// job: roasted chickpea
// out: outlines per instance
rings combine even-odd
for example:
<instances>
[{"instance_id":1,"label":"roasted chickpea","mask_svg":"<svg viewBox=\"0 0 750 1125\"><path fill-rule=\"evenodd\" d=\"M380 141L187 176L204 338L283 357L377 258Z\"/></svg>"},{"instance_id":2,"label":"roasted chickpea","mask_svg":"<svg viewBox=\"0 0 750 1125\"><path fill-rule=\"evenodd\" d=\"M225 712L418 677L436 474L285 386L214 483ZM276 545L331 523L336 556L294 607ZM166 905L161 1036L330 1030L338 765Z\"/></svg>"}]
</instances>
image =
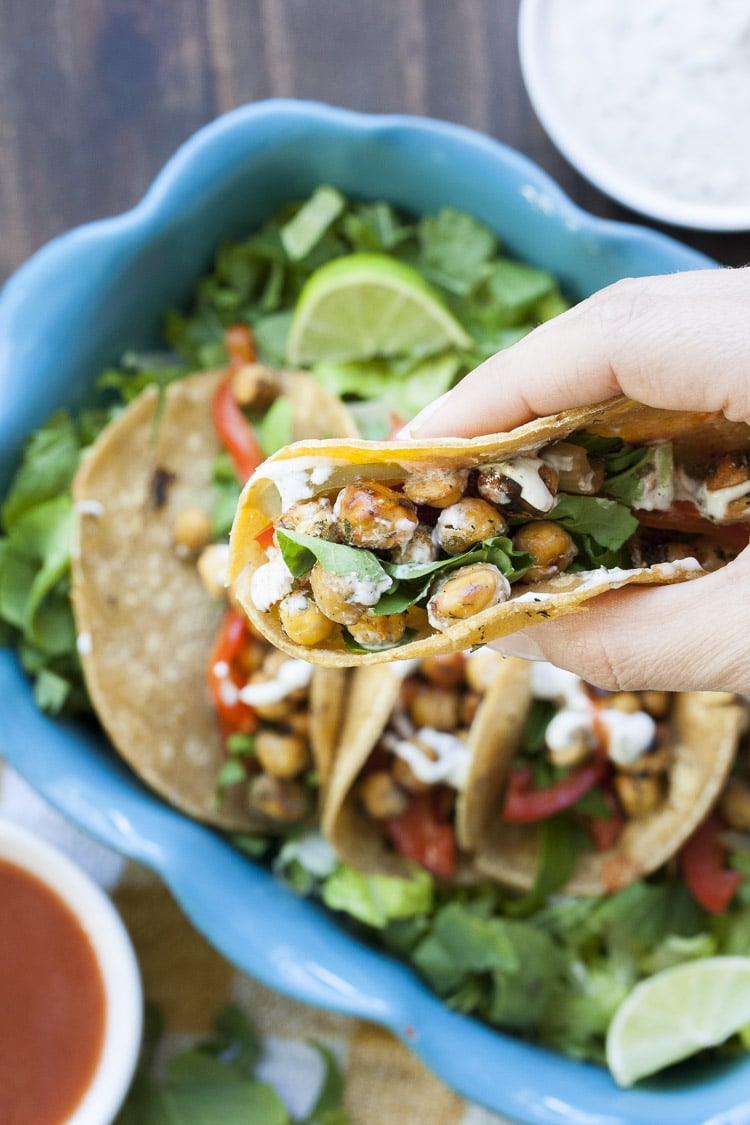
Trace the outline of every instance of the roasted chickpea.
<instances>
[{"instance_id":1,"label":"roasted chickpea","mask_svg":"<svg viewBox=\"0 0 750 1125\"><path fill-rule=\"evenodd\" d=\"M210 513L198 505L192 505L183 509L176 514L173 527L173 541L178 552L187 553L192 553L200 551L209 545L213 537L213 525Z\"/></svg>"},{"instance_id":2,"label":"roasted chickpea","mask_svg":"<svg viewBox=\"0 0 750 1125\"><path fill-rule=\"evenodd\" d=\"M201 551L196 563L196 568L200 579L204 587L211 597L226 598L227 590L228 556L228 544L211 544Z\"/></svg>"},{"instance_id":3,"label":"roasted chickpea","mask_svg":"<svg viewBox=\"0 0 750 1125\"><path fill-rule=\"evenodd\" d=\"M411 474L405 481L403 486L405 495L416 504L442 509L454 504L462 498L466 490L469 475L468 470L446 469L435 469Z\"/></svg>"},{"instance_id":4,"label":"roasted chickpea","mask_svg":"<svg viewBox=\"0 0 750 1125\"><path fill-rule=\"evenodd\" d=\"M620 711L624 713L634 714L641 710L641 701L637 693L626 691L620 692L613 692L606 698L606 707L612 709Z\"/></svg>"},{"instance_id":5,"label":"roasted chickpea","mask_svg":"<svg viewBox=\"0 0 750 1125\"><path fill-rule=\"evenodd\" d=\"M443 631L458 621L467 619L494 605L502 603L510 597L511 590L509 582L496 566L488 563L475 563L460 568L443 576L436 581L427 605L428 619L433 628Z\"/></svg>"},{"instance_id":6,"label":"roasted chickpea","mask_svg":"<svg viewBox=\"0 0 750 1125\"><path fill-rule=\"evenodd\" d=\"M604 483L606 468L604 461L592 460L584 448L571 442L559 442L540 450L539 458L554 469L558 478L557 491L581 495L595 495Z\"/></svg>"},{"instance_id":7,"label":"roasted chickpea","mask_svg":"<svg viewBox=\"0 0 750 1125\"><path fill-rule=\"evenodd\" d=\"M467 684L472 691L483 694L487 691L498 672L499 667L503 660L502 655L491 648L484 647L472 653L467 657L465 675Z\"/></svg>"},{"instance_id":8,"label":"roasted chickpea","mask_svg":"<svg viewBox=\"0 0 750 1125\"><path fill-rule=\"evenodd\" d=\"M480 705L482 701L482 696L477 692L470 691L464 693L461 697L460 701L459 718L461 724L466 727L470 727L475 718Z\"/></svg>"},{"instance_id":9,"label":"roasted chickpea","mask_svg":"<svg viewBox=\"0 0 750 1125\"><path fill-rule=\"evenodd\" d=\"M278 778L263 772L252 778L248 787L248 803L251 810L256 811L273 821L287 824L301 822L308 814L308 799L304 788L300 782Z\"/></svg>"},{"instance_id":10,"label":"roasted chickpea","mask_svg":"<svg viewBox=\"0 0 750 1125\"><path fill-rule=\"evenodd\" d=\"M388 771L384 770L378 770L367 775L357 786L357 794L367 814L374 819L383 819L399 815L405 811L409 804L409 799L405 792L396 784Z\"/></svg>"},{"instance_id":11,"label":"roasted chickpea","mask_svg":"<svg viewBox=\"0 0 750 1125\"><path fill-rule=\"evenodd\" d=\"M503 516L489 503L485 500L473 497L467 497L441 511L435 530L435 537L441 548L451 555L459 554L485 539L504 534L507 530L507 524Z\"/></svg>"},{"instance_id":12,"label":"roasted chickpea","mask_svg":"<svg viewBox=\"0 0 750 1125\"><path fill-rule=\"evenodd\" d=\"M406 544L391 551L390 556L393 561L399 563L409 562L428 563L436 560L438 555L438 549L433 537L433 528L420 522L416 528L412 537Z\"/></svg>"},{"instance_id":13,"label":"roasted chickpea","mask_svg":"<svg viewBox=\"0 0 750 1125\"><path fill-rule=\"evenodd\" d=\"M537 457L529 456L520 456L506 461L483 466L478 472L477 487L481 496L495 504L515 513L534 515L542 515L550 511L554 505L558 488L558 477L554 468Z\"/></svg>"},{"instance_id":14,"label":"roasted chickpea","mask_svg":"<svg viewBox=\"0 0 750 1125\"><path fill-rule=\"evenodd\" d=\"M702 536L695 539L692 543L693 552L703 569L710 572L720 569L737 556L738 552L721 546L709 536Z\"/></svg>"},{"instance_id":15,"label":"roasted chickpea","mask_svg":"<svg viewBox=\"0 0 750 1125\"><path fill-rule=\"evenodd\" d=\"M672 699L671 693L665 691L649 690L645 690L640 693L640 699L643 709L654 718L659 719L666 718L669 713L671 707Z\"/></svg>"},{"instance_id":16,"label":"roasted chickpea","mask_svg":"<svg viewBox=\"0 0 750 1125\"><path fill-rule=\"evenodd\" d=\"M305 591L294 591L279 602L279 617L281 625L289 639L295 643L309 647L313 646L324 640L330 635L334 625L333 621L326 616L316 604L311 594Z\"/></svg>"},{"instance_id":17,"label":"roasted chickpea","mask_svg":"<svg viewBox=\"0 0 750 1125\"><path fill-rule=\"evenodd\" d=\"M346 486L338 495L334 508L343 542L364 548L390 550L406 544L412 537L417 527L418 519L414 505L402 494L376 480L357 480Z\"/></svg>"},{"instance_id":18,"label":"roasted chickpea","mask_svg":"<svg viewBox=\"0 0 750 1125\"><path fill-rule=\"evenodd\" d=\"M513 536L514 548L530 553L536 561L523 578L527 582L537 582L565 571L577 554L577 549L570 534L559 525L551 521L540 520L530 522L521 526Z\"/></svg>"},{"instance_id":19,"label":"roasted chickpea","mask_svg":"<svg viewBox=\"0 0 750 1125\"><path fill-rule=\"evenodd\" d=\"M750 786L738 778L731 777L719 801L719 810L725 821L731 828L743 831L750 830Z\"/></svg>"},{"instance_id":20,"label":"roasted chickpea","mask_svg":"<svg viewBox=\"0 0 750 1125\"><path fill-rule=\"evenodd\" d=\"M622 773L633 773L642 777L662 775L668 772L672 763L672 748L669 742L665 740L641 754L630 763L618 762L617 768Z\"/></svg>"},{"instance_id":21,"label":"roasted chickpea","mask_svg":"<svg viewBox=\"0 0 750 1125\"><path fill-rule=\"evenodd\" d=\"M315 602L320 611L332 621L349 626L357 622L364 613L367 607L362 603L353 600L355 587L353 579L348 576L338 576L324 570L317 561L310 574L310 585Z\"/></svg>"},{"instance_id":22,"label":"roasted chickpea","mask_svg":"<svg viewBox=\"0 0 750 1125\"><path fill-rule=\"evenodd\" d=\"M409 703L409 713L416 727L428 727L444 731L453 731L458 724L459 716L459 698L457 690L422 684L418 684Z\"/></svg>"},{"instance_id":23,"label":"roasted chickpea","mask_svg":"<svg viewBox=\"0 0 750 1125\"><path fill-rule=\"evenodd\" d=\"M395 783L402 789L411 794L416 794L428 791L431 787L431 783L421 780L414 772L409 764L403 759L395 755L393 761L391 768L391 775Z\"/></svg>"},{"instance_id":24,"label":"roasted chickpea","mask_svg":"<svg viewBox=\"0 0 750 1125\"><path fill-rule=\"evenodd\" d=\"M404 635L406 628L406 617L405 613L377 615L368 610L358 621L349 626L349 632L356 642L366 648L376 650L390 647L398 643Z\"/></svg>"},{"instance_id":25,"label":"roasted chickpea","mask_svg":"<svg viewBox=\"0 0 750 1125\"><path fill-rule=\"evenodd\" d=\"M442 654L422 658L419 667L420 674L434 686L444 688L451 688L458 687L464 683L467 661L467 656L461 652Z\"/></svg>"},{"instance_id":26,"label":"roasted chickpea","mask_svg":"<svg viewBox=\"0 0 750 1125\"><path fill-rule=\"evenodd\" d=\"M718 457L713 463L705 479L706 488L709 492L746 484L750 487L750 461L746 452L727 452Z\"/></svg>"},{"instance_id":27,"label":"roasted chickpea","mask_svg":"<svg viewBox=\"0 0 750 1125\"><path fill-rule=\"evenodd\" d=\"M277 778L288 779L295 777L312 764L307 741L298 734L270 729L264 729L259 731L255 737L255 751L259 762L265 772Z\"/></svg>"},{"instance_id":28,"label":"roasted chickpea","mask_svg":"<svg viewBox=\"0 0 750 1125\"><path fill-rule=\"evenodd\" d=\"M253 362L244 364L235 370L231 380L231 390L233 396L240 406L253 410L265 410L282 392L281 382L278 373L262 364Z\"/></svg>"},{"instance_id":29,"label":"roasted chickpea","mask_svg":"<svg viewBox=\"0 0 750 1125\"><path fill-rule=\"evenodd\" d=\"M614 786L619 801L624 811L630 818L637 819L643 817L656 810L662 802L663 796L663 787L658 777L653 775L629 774L617 772L614 778Z\"/></svg>"},{"instance_id":30,"label":"roasted chickpea","mask_svg":"<svg viewBox=\"0 0 750 1125\"><path fill-rule=\"evenodd\" d=\"M324 497L320 497L309 500L299 501L291 505L284 513L279 522L280 527L334 542L338 537L338 527L336 517L330 500Z\"/></svg>"}]
</instances>

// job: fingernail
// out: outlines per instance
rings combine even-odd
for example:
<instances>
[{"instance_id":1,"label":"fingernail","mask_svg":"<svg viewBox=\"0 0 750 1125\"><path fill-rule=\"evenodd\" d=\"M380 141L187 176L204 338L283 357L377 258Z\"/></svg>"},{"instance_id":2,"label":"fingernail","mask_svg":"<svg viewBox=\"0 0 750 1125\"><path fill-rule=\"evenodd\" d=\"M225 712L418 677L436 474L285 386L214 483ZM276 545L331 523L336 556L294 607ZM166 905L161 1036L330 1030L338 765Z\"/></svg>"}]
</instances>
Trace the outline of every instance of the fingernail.
<instances>
[{"instance_id":1,"label":"fingernail","mask_svg":"<svg viewBox=\"0 0 750 1125\"><path fill-rule=\"evenodd\" d=\"M509 636L500 638L490 643L490 647L504 655L532 661L542 661L547 659L536 641L523 632L518 632Z\"/></svg>"},{"instance_id":2,"label":"fingernail","mask_svg":"<svg viewBox=\"0 0 750 1125\"><path fill-rule=\"evenodd\" d=\"M415 432L431 418L442 406L444 402L452 392L448 391L440 396L421 410L412 420L399 430L396 437L408 439L415 436Z\"/></svg>"}]
</instances>

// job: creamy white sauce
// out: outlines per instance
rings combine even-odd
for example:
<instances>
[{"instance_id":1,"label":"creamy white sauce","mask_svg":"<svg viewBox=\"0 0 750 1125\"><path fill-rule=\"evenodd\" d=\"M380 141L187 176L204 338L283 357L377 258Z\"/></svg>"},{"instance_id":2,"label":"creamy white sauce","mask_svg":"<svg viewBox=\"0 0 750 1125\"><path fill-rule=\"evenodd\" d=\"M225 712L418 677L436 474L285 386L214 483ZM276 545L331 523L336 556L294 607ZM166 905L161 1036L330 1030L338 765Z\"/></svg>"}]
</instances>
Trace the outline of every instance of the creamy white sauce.
<instances>
[{"instance_id":1,"label":"creamy white sauce","mask_svg":"<svg viewBox=\"0 0 750 1125\"><path fill-rule=\"evenodd\" d=\"M253 603L260 612L266 612L292 590L294 580L277 548L270 548L267 553L269 561L258 568L251 576L249 590Z\"/></svg>"},{"instance_id":2,"label":"creamy white sauce","mask_svg":"<svg viewBox=\"0 0 750 1125\"><path fill-rule=\"evenodd\" d=\"M538 474L544 463L539 457L517 457L505 462L494 463L490 466L519 485L521 492L521 499L536 511L542 513L550 511L555 504L555 498Z\"/></svg>"},{"instance_id":3,"label":"creamy white sauce","mask_svg":"<svg viewBox=\"0 0 750 1125\"><path fill-rule=\"evenodd\" d=\"M311 679L313 666L306 661L294 659L290 659L283 662L279 667L274 678L256 683L248 683L239 690L239 697L242 702L252 706L273 704L281 701L297 690L307 687Z\"/></svg>"},{"instance_id":4,"label":"creamy white sauce","mask_svg":"<svg viewBox=\"0 0 750 1125\"><path fill-rule=\"evenodd\" d=\"M360 579L351 574L340 579L345 592L344 597L347 602L368 606L373 606L377 604L382 594L391 588L393 581L387 574L381 579L372 580Z\"/></svg>"},{"instance_id":5,"label":"creamy white sauce","mask_svg":"<svg viewBox=\"0 0 750 1125\"><path fill-rule=\"evenodd\" d=\"M626 766L631 764L653 745L656 734L656 725L653 717L643 711L628 713L612 708L604 708L598 713L607 733L607 755L614 763Z\"/></svg>"},{"instance_id":6,"label":"creamy white sauce","mask_svg":"<svg viewBox=\"0 0 750 1125\"><path fill-rule=\"evenodd\" d=\"M78 653L82 656L90 655L93 650L92 635L88 632L84 632L77 635L76 640L76 648Z\"/></svg>"},{"instance_id":7,"label":"creamy white sauce","mask_svg":"<svg viewBox=\"0 0 750 1125\"><path fill-rule=\"evenodd\" d=\"M747 208L750 197L750 147L746 130L750 114L750 7L745 0L643 0L631 4L618 0L550 0L545 8L545 64L561 111L575 121L584 145L600 162L655 193L690 204L723 204Z\"/></svg>"},{"instance_id":8,"label":"creamy white sauce","mask_svg":"<svg viewBox=\"0 0 750 1125\"><path fill-rule=\"evenodd\" d=\"M329 458L312 457L266 462L254 473L253 480L270 479L276 486L279 493L282 511L286 511L293 504L299 501L311 498L319 488L327 482L336 467L336 462Z\"/></svg>"},{"instance_id":9,"label":"creamy white sauce","mask_svg":"<svg viewBox=\"0 0 750 1125\"><path fill-rule=\"evenodd\" d=\"M279 854L278 862L282 870L289 862L296 860L306 871L319 878L324 878L332 873L338 862L337 852L319 831L310 831L299 837L290 839L284 844Z\"/></svg>"},{"instance_id":10,"label":"creamy white sauce","mask_svg":"<svg viewBox=\"0 0 750 1125\"><path fill-rule=\"evenodd\" d=\"M588 710L577 710L566 707L555 714L548 724L545 733L545 740L551 760L555 762L572 749L581 748L583 755L596 747L597 740L593 722L593 714L589 705Z\"/></svg>"},{"instance_id":11,"label":"creamy white sauce","mask_svg":"<svg viewBox=\"0 0 750 1125\"><path fill-rule=\"evenodd\" d=\"M555 702L568 708L585 709L589 707L590 701L581 679L575 674L544 661L532 663L531 670L531 681L532 693L535 698Z\"/></svg>"},{"instance_id":12,"label":"creamy white sauce","mask_svg":"<svg viewBox=\"0 0 750 1125\"><path fill-rule=\"evenodd\" d=\"M95 499L85 499L76 501L75 506L76 511L81 515L89 515L97 518L102 516L105 511L104 505L99 501Z\"/></svg>"},{"instance_id":13,"label":"creamy white sauce","mask_svg":"<svg viewBox=\"0 0 750 1125\"><path fill-rule=\"evenodd\" d=\"M684 472L679 474L678 481L679 498L691 500L705 517L715 522L721 522L728 519L728 508L734 502L741 499L750 493L750 479L721 489L709 490L706 486L705 481L696 481L689 477ZM746 518L750 519L750 508L746 514Z\"/></svg>"},{"instance_id":14,"label":"creamy white sauce","mask_svg":"<svg viewBox=\"0 0 750 1125\"><path fill-rule=\"evenodd\" d=\"M413 741L387 733L382 738L382 745L408 764L417 778L429 785L443 783L457 789L464 789L471 760L471 754L465 743L455 735L427 727L422 727L413 736L435 753L434 760L428 757L420 747Z\"/></svg>"},{"instance_id":15,"label":"creamy white sauce","mask_svg":"<svg viewBox=\"0 0 750 1125\"><path fill-rule=\"evenodd\" d=\"M650 467L639 480L640 488L633 505L636 509L650 511L664 511L670 508L675 498L675 477L673 452L671 444L666 443L653 449L650 454Z\"/></svg>"}]
</instances>

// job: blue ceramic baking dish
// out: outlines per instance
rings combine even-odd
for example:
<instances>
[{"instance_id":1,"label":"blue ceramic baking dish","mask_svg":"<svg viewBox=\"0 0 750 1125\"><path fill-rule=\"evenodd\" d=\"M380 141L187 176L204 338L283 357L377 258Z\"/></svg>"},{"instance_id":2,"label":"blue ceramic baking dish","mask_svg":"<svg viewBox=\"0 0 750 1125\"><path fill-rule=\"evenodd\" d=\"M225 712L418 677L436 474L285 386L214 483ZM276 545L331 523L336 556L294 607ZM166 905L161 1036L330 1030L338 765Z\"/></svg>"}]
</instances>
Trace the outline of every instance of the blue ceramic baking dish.
<instances>
[{"instance_id":1,"label":"blue ceramic baking dish","mask_svg":"<svg viewBox=\"0 0 750 1125\"><path fill-rule=\"evenodd\" d=\"M621 277L712 267L714 263L678 243L641 227L601 221L579 210L537 166L489 138L454 125L403 116L373 117L306 102L270 101L238 108L199 131L175 154L137 207L121 216L83 226L50 242L12 277L0 295L0 494L5 489L25 436L57 407L81 404L96 373L127 349L154 345L164 309L184 301L222 237L248 233L285 200L307 196L318 183L332 183L354 198L385 198L413 212L431 212L449 204L469 211L497 230L509 252L555 273L568 293L578 299ZM159 872L197 928L231 961L270 986L308 1003L376 1021L399 1035L441 1078L465 1096L528 1125L736 1125L750 1121L750 1061L704 1067L623 1092L605 1071L523 1043L445 1008L409 969L361 944L314 904L297 898L208 829L189 820L149 793L118 760L104 741L76 723L52 721L38 712L14 654L0 650L1 753L41 794L88 834Z\"/></svg>"}]
</instances>

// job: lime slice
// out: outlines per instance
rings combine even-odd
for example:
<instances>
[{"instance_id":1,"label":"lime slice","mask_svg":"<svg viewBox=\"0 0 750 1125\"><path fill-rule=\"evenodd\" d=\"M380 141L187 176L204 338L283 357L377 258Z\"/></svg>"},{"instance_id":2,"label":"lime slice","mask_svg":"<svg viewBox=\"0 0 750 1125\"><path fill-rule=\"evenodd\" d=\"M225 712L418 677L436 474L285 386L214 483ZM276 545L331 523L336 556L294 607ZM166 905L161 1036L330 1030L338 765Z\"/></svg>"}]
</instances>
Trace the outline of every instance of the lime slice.
<instances>
[{"instance_id":1,"label":"lime slice","mask_svg":"<svg viewBox=\"0 0 750 1125\"><path fill-rule=\"evenodd\" d=\"M294 313L287 344L287 359L293 365L308 366L320 360L363 360L401 355L419 356L433 354L452 346L467 347L471 342L463 328L430 285L410 266L384 255L361 253L334 258L312 274L304 286Z\"/></svg>"},{"instance_id":2,"label":"lime slice","mask_svg":"<svg viewBox=\"0 0 750 1125\"><path fill-rule=\"evenodd\" d=\"M750 958L738 956L708 958L680 965L660 972L638 984L617 1010L609 1028L606 1045L607 1064L617 1084L627 1086L701 1050L718 1045L750 1023Z\"/></svg>"}]
</instances>

